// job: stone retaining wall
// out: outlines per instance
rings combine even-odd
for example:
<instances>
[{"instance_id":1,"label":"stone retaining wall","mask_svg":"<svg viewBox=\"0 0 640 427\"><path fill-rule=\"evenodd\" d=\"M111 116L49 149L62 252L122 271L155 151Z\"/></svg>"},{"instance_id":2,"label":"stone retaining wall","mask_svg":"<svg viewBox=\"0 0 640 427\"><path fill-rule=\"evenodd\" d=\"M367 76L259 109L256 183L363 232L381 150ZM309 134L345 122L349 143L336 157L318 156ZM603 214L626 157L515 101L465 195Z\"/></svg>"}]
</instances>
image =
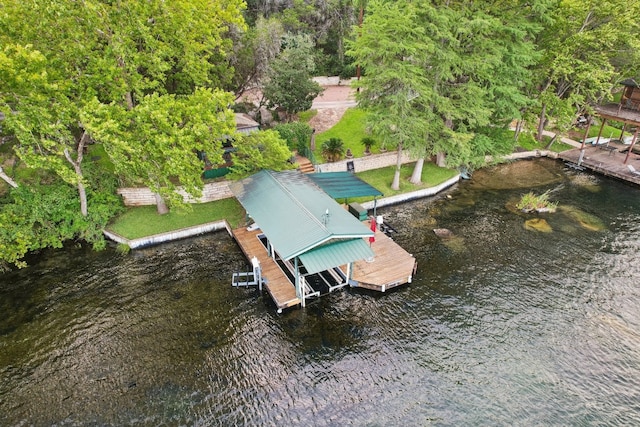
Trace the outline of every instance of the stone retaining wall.
<instances>
[{"instance_id":1,"label":"stone retaining wall","mask_svg":"<svg viewBox=\"0 0 640 427\"><path fill-rule=\"evenodd\" d=\"M226 220L222 220L185 228L173 231L135 239L128 239L110 231L102 230L106 237L118 243L126 245L133 249L141 248L167 242L195 236L225 229L231 236L232 232L230 226Z\"/></svg>"},{"instance_id":2,"label":"stone retaining wall","mask_svg":"<svg viewBox=\"0 0 640 427\"><path fill-rule=\"evenodd\" d=\"M349 86L354 78L343 80L338 76L316 76L318 77L313 77L313 81L317 83L322 86L338 86L342 85Z\"/></svg>"},{"instance_id":3,"label":"stone retaining wall","mask_svg":"<svg viewBox=\"0 0 640 427\"><path fill-rule=\"evenodd\" d=\"M395 165L397 160L397 151L392 151L390 152L350 159L346 159L331 163L320 164L316 166L316 171L321 172L340 172L347 171L347 162L353 162L355 172L360 172ZM402 157L402 164L414 161L416 159L411 159L405 151Z\"/></svg>"},{"instance_id":4,"label":"stone retaining wall","mask_svg":"<svg viewBox=\"0 0 640 427\"><path fill-rule=\"evenodd\" d=\"M346 159L331 163L316 165L316 172L339 172L348 170L347 165L348 162L353 162L355 172L360 172L395 165L397 158L397 151L393 151L385 153L350 159ZM220 181L211 183L205 184L202 197L198 199L193 199L182 190L178 190L187 203L203 203L233 197L228 181ZM136 206L155 205L156 203L154 194L147 188L121 188L116 191L122 196L125 206ZM515 153L502 157L503 160L515 160L536 157L546 157L557 158L557 153L546 150L537 150L528 152ZM403 164L415 161L415 159L410 158L408 154L404 151L402 159ZM493 160L488 156L487 161Z\"/></svg>"},{"instance_id":5,"label":"stone retaining wall","mask_svg":"<svg viewBox=\"0 0 640 427\"><path fill-rule=\"evenodd\" d=\"M181 189L177 191L179 192L187 203L203 203L233 197L233 194L229 188L229 181L219 181L205 184L203 189L202 196L198 199L194 199ZM122 196L125 206L135 206L156 205L154 192L145 187L141 188L121 188L117 190L117 193Z\"/></svg>"},{"instance_id":6,"label":"stone retaining wall","mask_svg":"<svg viewBox=\"0 0 640 427\"><path fill-rule=\"evenodd\" d=\"M397 153L394 151L386 153L351 159L342 160L337 162L318 165L316 167L316 171L321 172L328 172L347 171L347 161L353 161L355 171L358 172L384 167L396 164ZM203 203L233 197L228 181L217 181L219 182L208 183L204 185L202 197L198 199L194 199L182 190L177 190L187 203ZM125 206L143 206L156 204L154 193L149 189L145 187L139 188L121 188L117 190L117 193L122 196ZM412 161L408 155L404 154L402 160L404 164Z\"/></svg>"}]
</instances>

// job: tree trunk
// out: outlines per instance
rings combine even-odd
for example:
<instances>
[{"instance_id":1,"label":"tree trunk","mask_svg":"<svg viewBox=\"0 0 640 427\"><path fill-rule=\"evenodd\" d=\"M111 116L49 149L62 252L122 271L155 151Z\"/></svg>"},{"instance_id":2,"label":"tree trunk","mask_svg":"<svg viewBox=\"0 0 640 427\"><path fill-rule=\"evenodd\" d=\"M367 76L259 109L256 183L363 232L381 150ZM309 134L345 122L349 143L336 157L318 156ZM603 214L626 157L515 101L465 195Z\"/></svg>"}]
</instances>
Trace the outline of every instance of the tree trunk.
<instances>
[{"instance_id":1,"label":"tree trunk","mask_svg":"<svg viewBox=\"0 0 640 427\"><path fill-rule=\"evenodd\" d=\"M419 158L421 159L418 159L414 167L411 178L410 177L410 182L414 184L421 184L421 177L423 169L424 162L424 158Z\"/></svg>"},{"instance_id":2,"label":"tree trunk","mask_svg":"<svg viewBox=\"0 0 640 427\"><path fill-rule=\"evenodd\" d=\"M360 5L359 11L358 24L359 29L358 32L358 36L360 36L363 22L364 12L364 6L362 2ZM361 68L359 62L356 66L356 75L357 81L360 81L361 75ZM359 92L359 88L358 86L358 90Z\"/></svg>"},{"instance_id":3,"label":"tree trunk","mask_svg":"<svg viewBox=\"0 0 640 427\"><path fill-rule=\"evenodd\" d=\"M523 121L524 120L520 119L518 120L517 120L514 134L514 138L516 142L518 141L520 133L522 132L523 125Z\"/></svg>"},{"instance_id":4,"label":"tree trunk","mask_svg":"<svg viewBox=\"0 0 640 427\"><path fill-rule=\"evenodd\" d=\"M540 115L537 132L536 139L538 141L542 141L543 134L546 118L546 110L547 106L545 102L542 106L542 109Z\"/></svg>"},{"instance_id":5,"label":"tree trunk","mask_svg":"<svg viewBox=\"0 0 640 427\"><path fill-rule=\"evenodd\" d=\"M439 167L446 167L446 154L443 152L438 152L436 156L436 165Z\"/></svg>"},{"instance_id":6,"label":"tree trunk","mask_svg":"<svg viewBox=\"0 0 640 427\"><path fill-rule=\"evenodd\" d=\"M157 214L162 215L169 213L169 210L164 200L160 194L159 193L155 193L155 197L157 209Z\"/></svg>"},{"instance_id":7,"label":"tree trunk","mask_svg":"<svg viewBox=\"0 0 640 427\"><path fill-rule=\"evenodd\" d=\"M75 161L70 155L68 149L65 148L64 153L66 160L73 166L77 179L77 185L80 201L81 213L85 218L88 214L88 207L86 191L83 180L83 175L81 167L81 163L83 159L84 148L89 138L89 134L85 131L80 139L77 149L77 156Z\"/></svg>"},{"instance_id":8,"label":"tree trunk","mask_svg":"<svg viewBox=\"0 0 640 427\"><path fill-rule=\"evenodd\" d=\"M11 186L14 188L18 188L18 184L10 177L4 172L1 166L0 167L0 178L1 178Z\"/></svg>"},{"instance_id":9,"label":"tree trunk","mask_svg":"<svg viewBox=\"0 0 640 427\"><path fill-rule=\"evenodd\" d=\"M396 167L393 180L391 187L392 190L398 191L400 188L400 174L402 163L402 143L399 143L398 146Z\"/></svg>"}]
</instances>

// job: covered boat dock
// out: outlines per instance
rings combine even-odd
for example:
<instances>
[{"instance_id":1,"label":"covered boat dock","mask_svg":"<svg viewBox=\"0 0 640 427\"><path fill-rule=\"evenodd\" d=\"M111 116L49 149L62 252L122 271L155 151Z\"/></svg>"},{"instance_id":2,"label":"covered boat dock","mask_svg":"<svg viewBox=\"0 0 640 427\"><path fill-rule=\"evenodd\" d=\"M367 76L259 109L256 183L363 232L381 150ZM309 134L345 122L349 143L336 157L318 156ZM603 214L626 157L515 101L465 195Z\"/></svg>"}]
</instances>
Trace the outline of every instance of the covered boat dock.
<instances>
[{"instance_id":1,"label":"covered boat dock","mask_svg":"<svg viewBox=\"0 0 640 427\"><path fill-rule=\"evenodd\" d=\"M256 258L260 265L262 282L279 310L298 305L304 307L307 300L349 285L382 291L398 285L410 282L415 269L415 259L372 225L370 221L362 222L339 204L307 175L295 171L275 172L265 170L230 185L231 189L254 223L233 231L233 235L248 259ZM345 182L358 178L351 174L351 178L344 176Z\"/></svg>"}]
</instances>

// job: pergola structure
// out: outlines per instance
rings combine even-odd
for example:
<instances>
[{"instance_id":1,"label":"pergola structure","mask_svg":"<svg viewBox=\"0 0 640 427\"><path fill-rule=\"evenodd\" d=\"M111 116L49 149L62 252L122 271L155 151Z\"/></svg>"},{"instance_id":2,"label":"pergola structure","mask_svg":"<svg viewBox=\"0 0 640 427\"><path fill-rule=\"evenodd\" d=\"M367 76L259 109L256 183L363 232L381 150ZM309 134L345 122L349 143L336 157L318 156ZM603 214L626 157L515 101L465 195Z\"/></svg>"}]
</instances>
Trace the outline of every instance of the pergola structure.
<instances>
[{"instance_id":1,"label":"pergola structure","mask_svg":"<svg viewBox=\"0 0 640 427\"><path fill-rule=\"evenodd\" d=\"M231 190L249 215L259 227L267 240L267 249L271 258L275 260L277 255L281 260L293 264L296 294L304 308L306 293L304 278L300 272L303 265L307 274L320 272L347 264L347 285L353 262L373 257L374 253L365 240L375 235L370 229L341 206L306 175L296 171L277 172L264 170L249 177L231 184Z\"/></svg>"},{"instance_id":2,"label":"pergola structure","mask_svg":"<svg viewBox=\"0 0 640 427\"><path fill-rule=\"evenodd\" d=\"M624 123L620 140L623 140L625 130L629 127L635 127L631 143L626 155L623 163L626 164L632 151L638 139L638 135L640 130L640 87L634 79L627 79L620 83L625 86L619 104L611 103L595 107L596 113L603 119L595 143L597 145L602 135L602 132L607 120L612 120ZM582 141L581 152L584 153L585 144L589 131L591 122L589 121Z\"/></svg>"}]
</instances>

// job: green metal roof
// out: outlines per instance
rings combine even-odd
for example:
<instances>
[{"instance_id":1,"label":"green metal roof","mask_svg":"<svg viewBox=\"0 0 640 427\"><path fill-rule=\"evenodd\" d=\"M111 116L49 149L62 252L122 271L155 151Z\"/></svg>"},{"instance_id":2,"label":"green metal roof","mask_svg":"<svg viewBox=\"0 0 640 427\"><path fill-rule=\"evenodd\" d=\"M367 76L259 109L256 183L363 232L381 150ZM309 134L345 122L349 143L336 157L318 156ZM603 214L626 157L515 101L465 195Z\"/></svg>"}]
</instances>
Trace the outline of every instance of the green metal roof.
<instances>
[{"instance_id":1,"label":"green metal roof","mask_svg":"<svg viewBox=\"0 0 640 427\"><path fill-rule=\"evenodd\" d=\"M312 274L338 266L364 259L369 258L374 256L373 250L370 247L361 237L357 239L345 240L323 245L302 254L299 257L308 273Z\"/></svg>"},{"instance_id":2,"label":"green metal roof","mask_svg":"<svg viewBox=\"0 0 640 427\"><path fill-rule=\"evenodd\" d=\"M315 183L334 199L361 197L368 196L381 196L383 193L367 183L363 181L354 174L349 172L328 172L326 173L316 173L308 175Z\"/></svg>"},{"instance_id":3,"label":"green metal roof","mask_svg":"<svg viewBox=\"0 0 640 427\"><path fill-rule=\"evenodd\" d=\"M366 244L362 238L372 236L373 232L341 206L305 175L297 171L276 172L264 170L230 185L231 190L260 228L283 259L288 260L305 253L326 243L333 243L337 240L361 240ZM356 243L339 247L340 251L350 249L354 252L344 259L359 256L364 253L360 244ZM317 257L328 256L325 251L329 251L330 245L318 253ZM331 266L341 265L351 261L344 260Z\"/></svg>"}]
</instances>

